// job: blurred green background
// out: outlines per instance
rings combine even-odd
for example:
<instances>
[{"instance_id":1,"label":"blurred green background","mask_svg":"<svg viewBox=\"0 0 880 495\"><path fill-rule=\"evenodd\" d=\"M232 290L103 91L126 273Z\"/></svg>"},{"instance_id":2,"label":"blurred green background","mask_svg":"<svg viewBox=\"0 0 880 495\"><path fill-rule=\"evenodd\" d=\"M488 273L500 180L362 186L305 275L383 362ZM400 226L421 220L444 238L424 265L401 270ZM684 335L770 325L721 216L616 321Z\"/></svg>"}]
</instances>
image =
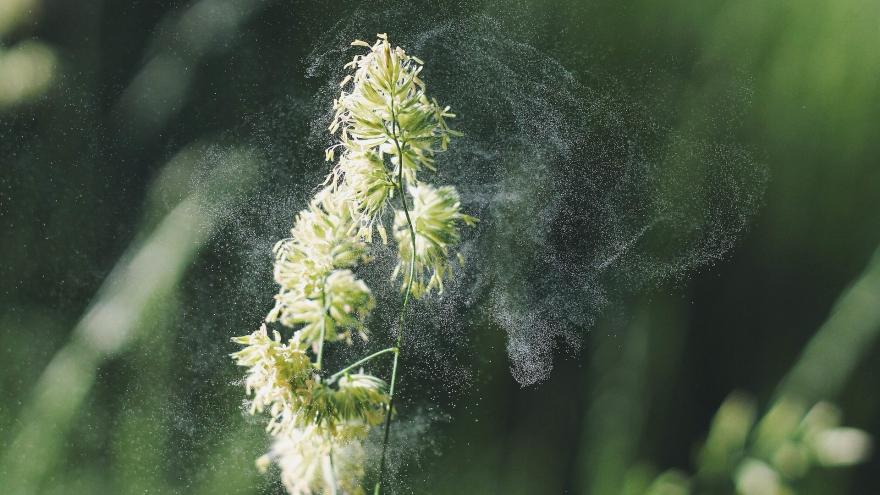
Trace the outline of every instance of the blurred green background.
<instances>
[{"instance_id":1,"label":"blurred green background","mask_svg":"<svg viewBox=\"0 0 880 495\"><path fill-rule=\"evenodd\" d=\"M880 261L871 259L880 241L880 3L869 0L559 1L430 2L420 6L452 18L484 14L503 22L512 37L546 52L586 84L597 67L634 94L645 92L657 119L685 132L708 121L735 123L724 129L769 168L768 191L750 230L725 259L681 282L626 296L585 335L581 352L561 354L546 382L523 388L510 376L503 331L491 325L473 325L474 378L465 392L429 394L444 419L430 426L417 460L404 466L396 491L400 493L558 494L687 493L678 479L688 477L691 493L750 493L863 494L880 492L880 461L874 456L854 467L787 468L765 431L793 438L804 433L772 415L748 436L749 418L790 407L797 420L819 400L831 401L843 412L845 424L880 436L880 346ZM101 2L48 0L4 0L0 6L0 400L0 493L283 493L273 476L259 476L252 462L266 447L261 424L243 416L228 336L250 332L270 304L270 241L286 228L224 213L268 183L316 183L322 172L299 167L309 121L265 125L260 118L307 105L323 83L305 75L313 45L362 3L223 0ZM789 493L745 472L744 459L759 459L787 481ZM261 289L227 297L229 280L260 278ZM265 147L291 168L267 171L258 164ZM294 215L306 199L294 194L279 206ZM719 104L733 85L741 85L735 103ZM394 10L396 3L383 1L374 8Z\"/></svg>"}]
</instances>

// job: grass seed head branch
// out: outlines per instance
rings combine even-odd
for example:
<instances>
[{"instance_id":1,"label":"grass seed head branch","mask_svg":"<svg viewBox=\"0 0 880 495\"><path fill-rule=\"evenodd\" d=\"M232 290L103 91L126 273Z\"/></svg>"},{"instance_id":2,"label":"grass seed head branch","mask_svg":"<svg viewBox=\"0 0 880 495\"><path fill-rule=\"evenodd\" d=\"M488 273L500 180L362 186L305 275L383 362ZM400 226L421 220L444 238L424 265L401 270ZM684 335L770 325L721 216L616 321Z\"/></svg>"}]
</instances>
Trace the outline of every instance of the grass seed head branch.
<instances>
[{"instance_id":1,"label":"grass seed head branch","mask_svg":"<svg viewBox=\"0 0 880 495\"><path fill-rule=\"evenodd\" d=\"M423 175L435 170L435 154L446 149L452 137L460 135L445 123L455 115L428 97L421 76L423 61L390 44L386 35L380 34L374 44L356 40L352 45L368 49L344 66L352 72L343 79L330 130L339 140L325 152L328 161L337 161L317 195L296 217L290 236L274 245L274 278L280 287L273 308L258 331L232 340L245 347L231 356L247 370L245 389L251 400L250 412L268 414L267 430L274 438L271 450L257 462L263 470L273 461L280 467L283 484L292 495L325 493L362 494L361 480L367 463L362 445L370 428L385 423L380 472L384 472L384 463L408 299L442 291L444 278L449 274L449 254L460 239L459 226L475 224L475 219L460 212L459 196L452 186L435 187L424 181ZM387 243L386 218L390 217L399 259L392 278L401 278L403 298L396 345L369 355L325 379L322 373L325 343L351 343L354 336L367 339L367 320L376 303L369 286L355 274L357 267L368 261L375 232ZM394 354L390 384L366 372L348 373L389 351ZM278 329L269 330L269 325L285 327L292 333L284 339ZM402 210L393 210L392 201L397 194Z\"/></svg>"}]
</instances>

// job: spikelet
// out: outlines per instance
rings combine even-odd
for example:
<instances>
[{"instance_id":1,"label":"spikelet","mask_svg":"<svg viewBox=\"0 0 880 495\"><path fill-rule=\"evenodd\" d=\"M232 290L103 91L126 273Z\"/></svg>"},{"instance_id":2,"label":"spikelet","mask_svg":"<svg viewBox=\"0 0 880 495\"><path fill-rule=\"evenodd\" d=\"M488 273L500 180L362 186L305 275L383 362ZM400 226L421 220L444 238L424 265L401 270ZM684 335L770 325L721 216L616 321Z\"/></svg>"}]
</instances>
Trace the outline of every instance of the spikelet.
<instances>
[{"instance_id":1,"label":"spikelet","mask_svg":"<svg viewBox=\"0 0 880 495\"><path fill-rule=\"evenodd\" d=\"M245 383L251 414L268 413L267 431L275 437L270 452L257 461L263 471L273 462L280 467L282 480L290 495L329 493L360 494L365 459L362 442L370 428L382 423L391 410L387 383L363 371L348 373L349 367L327 379L320 368L324 342L351 342L353 335L367 339L366 320L376 303L368 286L354 274L357 266L367 261L375 230L388 243L383 218L391 210L390 203L397 196L405 209L410 205L410 223L402 209L393 213L393 229L399 258L395 274L403 273L403 288L411 287L411 293L420 297L435 289L441 292L451 249L460 241L459 225L473 225L477 220L460 212L459 194L450 186L436 188L423 182L419 174L435 170L434 155L446 149L451 138L460 134L449 128L445 120L455 115L426 96L424 83L420 78L423 62L392 46L382 33L373 45L357 40L351 45L369 48L345 66L353 72L343 79L330 130L340 141L326 150L327 160L339 159L320 190L296 219L289 238L279 241L274 248L274 277L279 289L265 323L276 323L293 330L286 342L276 330L271 338L265 324L252 334L232 339L245 347L232 355L238 365L248 368Z\"/></svg>"}]
</instances>

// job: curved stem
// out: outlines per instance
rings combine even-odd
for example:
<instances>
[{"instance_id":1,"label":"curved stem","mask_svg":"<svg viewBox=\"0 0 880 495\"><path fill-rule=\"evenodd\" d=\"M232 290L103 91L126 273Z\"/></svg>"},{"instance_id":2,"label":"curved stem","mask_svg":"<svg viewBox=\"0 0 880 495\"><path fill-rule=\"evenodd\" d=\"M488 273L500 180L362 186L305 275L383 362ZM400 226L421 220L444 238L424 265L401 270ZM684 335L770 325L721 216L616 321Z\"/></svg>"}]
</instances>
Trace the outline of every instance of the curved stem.
<instances>
[{"instance_id":1,"label":"curved stem","mask_svg":"<svg viewBox=\"0 0 880 495\"><path fill-rule=\"evenodd\" d=\"M398 347L390 347L376 352L351 364L330 376L327 382L328 384L333 383L337 379L352 369L365 363L381 355L391 352L398 353Z\"/></svg>"},{"instance_id":2,"label":"curved stem","mask_svg":"<svg viewBox=\"0 0 880 495\"><path fill-rule=\"evenodd\" d=\"M397 350L394 354L391 379L389 386L389 401L386 413L380 463L379 478L375 486L374 495L379 495L386 465L386 455L389 438L399 358L401 352L403 332L405 327L406 309L408 304L413 282L415 262L416 238L416 232L409 211L403 177L403 157L402 148L398 136L399 126L394 108L394 96L392 95L390 104L391 112L392 136L396 147L398 162L398 180L396 186L400 196L405 217L410 234L411 246L411 253L409 271L406 281L400 316L399 328L395 346Z\"/></svg>"}]
</instances>

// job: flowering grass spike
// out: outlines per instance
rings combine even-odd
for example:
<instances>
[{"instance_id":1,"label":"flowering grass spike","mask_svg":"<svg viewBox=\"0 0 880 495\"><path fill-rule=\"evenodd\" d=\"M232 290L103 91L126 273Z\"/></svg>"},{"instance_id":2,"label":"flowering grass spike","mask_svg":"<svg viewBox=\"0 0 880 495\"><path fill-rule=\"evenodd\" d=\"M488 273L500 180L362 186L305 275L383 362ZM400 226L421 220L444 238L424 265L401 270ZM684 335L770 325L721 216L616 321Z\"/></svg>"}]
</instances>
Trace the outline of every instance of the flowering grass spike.
<instances>
[{"instance_id":1,"label":"flowering grass spike","mask_svg":"<svg viewBox=\"0 0 880 495\"><path fill-rule=\"evenodd\" d=\"M339 140L325 153L328 161L339 159L308 207L297 215L290 236L275 245L274 277L279 286L274 306L258 331L232 340L246 347L232 355L238 365L248 368L245 384L251 414L268 413L267 430L274 439L270 451L256 462L262 471L274 463L280 468L282 481L291 495L328 494L362 494L366 460L363 445L371 428L384 423L378 481L373 488L376 495L381 491L408 300L443 290L443 279L448 276L450 251L460 240L459 226L475 224L476 219L461 212L458 194L453 186L434 187L425 181L421 174L435 170L435 153L446 150L451 138L460 135L445 123L455 115L428 97L421 75L424 62L389 43L382 33L373 45L357 40L351 45L367 48L344 67L352 72L343 79L330 130ZM356 274L358 266L368 261L375 231L388 243L386 223L391 222L399 260L390 278L401 280L402 302L396 344L375 352L331 374L324 373L323 352L325 342L351 342L354 335L367 339L367 320L376 303L370 290ZM364 371L364 365L385 354L394 354L389 382ZM267 324L282 326L270 338Z\"/></svg>"}]
</instances>

